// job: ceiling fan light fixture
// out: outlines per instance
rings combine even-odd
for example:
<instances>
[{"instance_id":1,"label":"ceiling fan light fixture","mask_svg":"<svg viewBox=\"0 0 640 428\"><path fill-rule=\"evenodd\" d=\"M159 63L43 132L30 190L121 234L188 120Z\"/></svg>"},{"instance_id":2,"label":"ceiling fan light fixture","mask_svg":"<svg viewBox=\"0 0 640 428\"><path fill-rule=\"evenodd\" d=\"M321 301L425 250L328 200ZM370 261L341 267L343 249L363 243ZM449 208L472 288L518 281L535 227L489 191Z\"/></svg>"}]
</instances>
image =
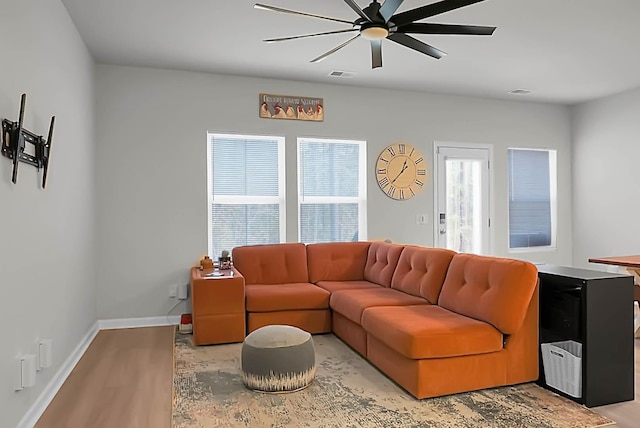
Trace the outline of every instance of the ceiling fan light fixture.
<instances>
[{"instance_id":1,"label":"ceiling fan light fixture","mask_svg":"<svg viewBox=\"0 0 640 428\"><path fill-rule=\"evenodd\" d=\"M363 28L360 33L363 38L370 40L381 40L386 38L390 34L387 28L379 26L370 26L372 27Z\"/></svg>"}]
</instances>

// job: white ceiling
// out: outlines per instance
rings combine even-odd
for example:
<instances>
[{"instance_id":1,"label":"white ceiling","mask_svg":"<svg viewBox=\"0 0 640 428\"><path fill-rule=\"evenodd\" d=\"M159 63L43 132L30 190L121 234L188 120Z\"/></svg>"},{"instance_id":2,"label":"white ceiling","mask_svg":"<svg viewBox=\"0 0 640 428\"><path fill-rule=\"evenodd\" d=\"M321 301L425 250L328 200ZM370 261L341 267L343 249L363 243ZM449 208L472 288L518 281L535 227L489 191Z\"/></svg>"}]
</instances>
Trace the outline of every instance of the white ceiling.
<instances>
[{"instance_id":1,"label":"white ceiling","mask_svg":"<svg viewBox=\"0 0 640 428\"><path fill-rule=\"evenodd\" d=\"M489 0L424 20L428 22L497 26L494 36L415 36L421 40L447 52L449 56L436 60L389 41L383 41L383 68L372 70L369 43L361 38L319 63L312 64L308 61L351 38L350 33L268 44L261 39L288 36L350 28L346 25L307 17L254 9L252 0L62 0L96 61L100 63L141 66L352 85L470 95L475 96L572 104L640 87L640 24L640 0ZM354 21L358 16L341 0L258 0L265 4ZM404 0L399 12L435 2L435 0ZM347 79L327 76L334 70L355 72L355 77ZM529 95L508 95L512 89L528 89L534 92ZM361 7L367 6L369 0L356 0Z\"/></svg>"}]
</instances>

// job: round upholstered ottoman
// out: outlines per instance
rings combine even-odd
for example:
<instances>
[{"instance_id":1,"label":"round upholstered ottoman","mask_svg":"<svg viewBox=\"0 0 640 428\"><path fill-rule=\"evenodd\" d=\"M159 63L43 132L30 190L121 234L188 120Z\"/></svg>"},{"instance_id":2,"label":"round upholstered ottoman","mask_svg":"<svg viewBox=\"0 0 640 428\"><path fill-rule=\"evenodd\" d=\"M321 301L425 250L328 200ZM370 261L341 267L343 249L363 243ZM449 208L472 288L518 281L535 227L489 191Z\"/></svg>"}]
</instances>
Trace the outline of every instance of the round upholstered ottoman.
<instances>
[{"instance_id":1,"label":"round upholstered ottoman","mask_svg":"<svg viewBox=\"0 0 640 428\"><path fill-rule=\"evenodd\" d=\"M315 350L311 334L298 328L284 325L270 325L258 329L249 334L243 342L241 360L241 372L244 384L250 389L266 392L291 392L306 388L314 378L316 373Z\"/></svg>"}]
</instances>

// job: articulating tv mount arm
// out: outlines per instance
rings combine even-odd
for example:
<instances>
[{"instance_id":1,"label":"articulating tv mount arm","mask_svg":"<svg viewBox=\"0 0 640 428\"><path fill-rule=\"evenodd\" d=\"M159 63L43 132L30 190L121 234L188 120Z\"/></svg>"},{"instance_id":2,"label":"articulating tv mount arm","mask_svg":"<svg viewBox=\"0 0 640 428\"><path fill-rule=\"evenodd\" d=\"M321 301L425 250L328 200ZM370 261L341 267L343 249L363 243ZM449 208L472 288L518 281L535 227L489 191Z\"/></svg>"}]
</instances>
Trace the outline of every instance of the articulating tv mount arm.
<instances>
[{"instance_id":1,"label":"articulating tv mount arm","mask_svg":"<svg viewBox=\"0 0 640 428\"><path fill-rule=\"evenodd\" d=\"M43 168L42 188L45 188L47 176L52 139L55 120L55 116L52 116L48 136L46 140L41 136L34 133L23 128L24 111L26 104L26 94L22 94L19 119L16 123L7 119L2 119L2 132L3 140L1 152L4 156L12 160L13 167L12 176L12 182L17 183L18 166L19 162L24 162L34 166L38 169ZM34 144L35 150L35 156L24 152L26 143Z\"/></svg>"}]
</instances>

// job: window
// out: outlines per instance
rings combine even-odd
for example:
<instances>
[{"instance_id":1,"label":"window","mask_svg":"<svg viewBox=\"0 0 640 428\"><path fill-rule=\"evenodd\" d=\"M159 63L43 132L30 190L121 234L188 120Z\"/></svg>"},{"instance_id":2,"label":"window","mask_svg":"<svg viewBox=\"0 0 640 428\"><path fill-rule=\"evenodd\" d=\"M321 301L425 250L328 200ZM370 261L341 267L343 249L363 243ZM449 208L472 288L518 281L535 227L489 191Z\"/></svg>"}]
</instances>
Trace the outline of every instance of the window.
<instances>
[{"instance_id":1,"label":"window","mask_svg":"<svg viewBox=\"0 0 640 428\"><path fill-rule=\"evenodd\" d=\"M509 249L518 249L540 247L556 247L555 229L556 215L556 150L509 149L508 153L509 235Z\"/></svg>"},{"instance_id":2,"label":"window","mask_svg":"<svg viewBox=\"0 0 640 428\"><path fill-rule=\"evenodd\" d=\"M298 138L298 185L299 241L305 243L366 240L366 143L362 141L330 140L323 139Z\"/></svg>"},{"instance_id":3,"label":"window","mask_svg":"<svg viewBox=\"0 0 640 428\"><path fill-rule=\"evenodd\" d=\"M209 254L214 258L218 257L223 249L230 251L236 246L285 242L284 154L284 138L219 134L208 133L208 205L209 209L208 246Z\"/></svg>"}]
</instances>

